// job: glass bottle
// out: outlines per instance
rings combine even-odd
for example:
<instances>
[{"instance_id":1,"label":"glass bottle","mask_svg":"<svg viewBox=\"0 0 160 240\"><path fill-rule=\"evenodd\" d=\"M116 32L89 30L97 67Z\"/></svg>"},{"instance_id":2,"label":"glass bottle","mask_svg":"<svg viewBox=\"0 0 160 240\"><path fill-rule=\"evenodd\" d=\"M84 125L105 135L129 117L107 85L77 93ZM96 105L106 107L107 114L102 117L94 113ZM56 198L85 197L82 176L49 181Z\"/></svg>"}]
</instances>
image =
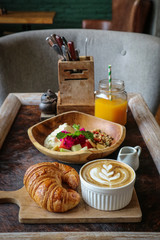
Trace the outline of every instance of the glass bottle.
<instances>
[{"instance_id":1,"label":"glass bottle","mask_svg":"<svg viewBox=\"0 0 160 240\"><path fill-rule=\"evenodd\" d=\"M112 88L110 92L109 87L109 81L106 79L99 81L99 89L96 93L95 98L95 116L107 120L118 123L122 125L125 125L127 121L127 110L128 106L127 99L127 94L125 90L125 88L124 81L120 80L112 80Z\"/></svg>"}]
</instances>

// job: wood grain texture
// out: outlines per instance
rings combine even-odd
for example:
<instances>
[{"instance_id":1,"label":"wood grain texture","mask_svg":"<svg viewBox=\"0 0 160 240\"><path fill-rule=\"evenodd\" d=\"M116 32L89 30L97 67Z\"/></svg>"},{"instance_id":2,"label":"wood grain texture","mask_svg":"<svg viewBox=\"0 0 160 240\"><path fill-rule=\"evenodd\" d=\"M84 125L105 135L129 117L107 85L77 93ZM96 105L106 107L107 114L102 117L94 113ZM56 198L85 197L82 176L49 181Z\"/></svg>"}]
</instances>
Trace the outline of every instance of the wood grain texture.
<instances>
[{"instance_id":1,"label":"wood grain texture","mask_svg":"<svg viewBox=\"0 0 160 240\"><path fill-rule=\"evenodd\" d=\"M151 155L153 158L159 172L160 175L160 128L154 117L150 111L147 105L140 94L135 95L137 96L132 97L129 101L129 105L133 115L136 121L140 131L149 150Z\"/></svg>"},{"instance_id":2,"label":"wood grain texture","mask_svg":"<svg viewBox=\"0 0 160 240\"><path fill-rule=\"evenodd\" d=\"M56 13L57 12L37 12L19 11L8 11L7 14L1 15L0 18L0 23L8 24L12 23L11 24L15 23L13 24L53 24L53 20Z\"/></svg>"},{"instance_id":3,"label":"wood grain texture","mask_svg":"<svg viewBox=\"0 0 160 240\"><path fill-rule=\"evenodd\" d=\"M92 115L94 115L94 103L90 104L78 104L80 105L73 104L69 103L71 104L61 104L60 93L59 91L58 93L57 109L57 114L59 114L70 111L77 111Z\"/></svg>"},{"instance_id":4,"label":"wood grain texture","mask_svg":"<svg viewBox=\"0 0 160 240\"><path fill-rule=\"evenodd\" d=\"M0 191L0 203L8 202L15 203L20 207L19 214L19 222L24 223L102 223L125 222L140 222L142 217L141 211L135 190L134 190L132 199L129 205L124 208L120 210L114 211L100 211L90 207L81 199L79 205L73 209L65 213L52 213L39 207L31 198L24 187L19 190L15 191ZM82 194L81 193L80 188L78 193Z\"/></svg>"},{"instance_id":5,"label":"wood grain texture","mask_svg":"<svg viewBox=\"0 0 160 240\"><path fill-rule=\"evenodd\" d=\"M20 224L18 221L18 207L14 204L0 204L0 237L3 239L15 239L37 239L53 239L54 236L60 239L70 239L73 235L73 239L85 239L86 235L90 239L116 239L116 240L123 239L160 239L160 222L159 224L160 209L159 205L160 199L160 176L154 163L155 159L153 159L139 130L139 125L135 121L129 106L126 128L126 137L121 147L129 145L133 147L139 144L142 148L142 152L140 156L140 166L136 173L136 180L135 187L138 197L143 217L141 222L137 223L86 223L66 224L68 223L36 224ZM40 121L40 113L39 106L33 106L37 97L37 105L39 105L38 98L42 93L33 94L23 93L23 100L25 104L29 103L31 105L22 105L3 144L0 153L0 190L10 191L9 190L15 191L23 186L23 176L27 168L34 163L54 160L40 153L31 143L27 135L27 129ZM112 159L116 159L120 148L119 148L109 156ZM134 98L137 94L129 94L129 101ZM81 165L71 165L78 171ZM143 102L140 102L142 109L143 107ZM154 119L153 115L150 120ZM19 100L21 101L21 97L19 96Z\"/></svg>"},{"instance_id":6,"label":"wood grain texture","mask_svg":"<svg viewBox=\"0 0 160 240\"><path fill-rule=\"evenodd\" d=\"M122 145L123 146L127 145L132 146L139 145L142 147L142 151L140 159L140 166L137 172L136 189L143 215L142 222L138 223L85 223L67 224L69 223L35 224L19 224L18 219L18 207L14 204L0 204L0 232L38 232L45 231L49 232L54 231L68 232L105 231L133 231L137 232L142 231L159 231L159 216L160 212L159 203L159 199L160 179L158 173L148 150L129 109L127 125L126 124L127 132L126 138ZM38 106L21 106L21 108L6 140L0 152L0 177L1 181L0 190L15 190L21 188L23 185L23 175L27 168L37 162L54 161L54 160L40 153L31 143L27 135L27 129L39 121L40 117L40 112ZM112 159L116 159L119 149L109 156ZM81 165L71 165L78 171Z\"/></svg>"},{"instance_id":7,"label":"wood grain texture","mask_svg":"<svg viewBox=\"0 0 160 240\"><path fill-rule=\"evenodd\" d=\"M41 97L43 93L13 93L20 101L22 105L39 105L41 100Z\"/></svg>"},{"instance_id":8,"label":"wood grain texture","mask_svg":"<svg viewBox=\"0 0 160 240\"><path fill-rule=\"evenodd\" d=\"M0 233L0 239L3 240L14 240L12 239L21 240L25 240L23 239L30 240L54 240L52 239L61 240L110 240L136 240L134 239L143 240L159 240L160 238L160 233L156 233L148 232L147 233L143 232L71 232L73 233L67 232L48 232L50 233L44 232L38 232L40 233L34 232L30 232L32 233Z\"/></svg>"},{"instance_id":9,"label":"wood grain texture","mask_svg":"<svg viewBox=\"0 0 160 240\"><path fill-rule=\"evenodd\" d=\"M5 100L0 109L0 150L6 137L9 131L16 116L21 105L21 103L17 97L13 94L9 94L7 98Z\"/></svg>"},{"instance_id":10,"label":"wood grain texture","mask_svg":"<svg viewBox=\"0 0 160 240\"><path fill-rule=\"evenodd\" d=\"M133 93L129 93L128 96L128 104L133 114L134 118L136 121L139 129L140 129L142 136L144 136L144 140L151 152L151 154L159 172L160 174L160 159L159 161L160 155L160 145L159 147L160 140L159 142L160 134L160 128L157 123L154 117L148 108L142 96L138 94ZM13 93L21 102L24 105L39 105L42 93ZM152 140L156 141L153 139L152 132L154 132L154 137L156 134L156 139L158 139L155 146L154 148L153 145ZM141 122L143 118L144 122ZM150 131L146 130L149 129ZM144 134L143 132L144 129Z\"/></svg>"},{"instance_id":11,"label":"wood grain texture","mask_svg":"<svg viewBox=\"0 0 160 240\"><path fill-rule=\"evenodd\" d=\"M60 95L60 104L63 105L73 104L76 105L93 105L94 103L94 64L93 57L80 57L80 61L63 61L59 60L58 65L58 76Z\"/></svg>"},{"instance_id":12,"label":"wood grain texture","mask_svg":"<svg viewBox=\"0 0 160 240\"><path fill-rule=\"evenodd\" d=\"M44 154L53 158L67 163L82 164L94 159L106 157L117 149L125 139L126 131L125 127L115 123L86 114L75 111L71 111L66 113L60 114L52 118L46 120L35 125L28 129L28 134L31 141L38 150ZM71 126L74 124L78 124L82 127L85 127L86 130L90 131L94 129L100 129L104 132L111 136L113 139L111 146L101 150L96 149L92 149L83 151L75 152L61 152L48 149L44 146L44 141L49 134L54 130L64 123L66 123Z\"/></svg>"},{"instance_id":13,"label":"wood grain texture","mask_svg":"<svg viewBox=\"0 0 160 240\"><path fill-rule=\"evenodd\" d=\"M156 120L160 127L160 103L157 111L155 117Z\"/></svg>"}]
</instances>

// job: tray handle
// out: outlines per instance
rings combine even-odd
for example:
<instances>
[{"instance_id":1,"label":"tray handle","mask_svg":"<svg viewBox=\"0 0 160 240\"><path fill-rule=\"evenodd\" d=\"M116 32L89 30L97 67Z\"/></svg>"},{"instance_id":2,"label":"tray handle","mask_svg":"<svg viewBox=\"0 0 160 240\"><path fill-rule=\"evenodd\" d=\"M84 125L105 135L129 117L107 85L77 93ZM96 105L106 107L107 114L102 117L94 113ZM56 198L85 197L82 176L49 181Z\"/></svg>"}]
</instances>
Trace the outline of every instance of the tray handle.
<instances>
[{"instance_id":1,"label":"tray handle","mask_svg":"<svg viewBox=\"0 0 160 240\"><path fill-rule=\"evenodd\" d=\"M20 193L22 189L21 187L21 189L14 191L0 191L0 203L14 203L18 205L20 205L20 197L18 196L22 195Z\"/></svg>"}]
</instances>

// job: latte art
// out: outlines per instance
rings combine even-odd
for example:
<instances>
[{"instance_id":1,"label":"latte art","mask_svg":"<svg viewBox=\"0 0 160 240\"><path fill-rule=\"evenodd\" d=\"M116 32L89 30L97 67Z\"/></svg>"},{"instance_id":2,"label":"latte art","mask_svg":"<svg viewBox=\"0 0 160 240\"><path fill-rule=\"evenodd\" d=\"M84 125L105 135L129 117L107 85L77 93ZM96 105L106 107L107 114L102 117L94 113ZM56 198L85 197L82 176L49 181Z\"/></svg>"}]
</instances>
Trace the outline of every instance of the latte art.
<instances>
[{"instance_id":1,"label":"latte art","mask_svg":"<svg viewBox=\"0 0 160 240\"><path fill-rule=\"evenodd\" d=\"M134 176L134 171L132 171L132 169L123 164L119 163L120 162L109 160L105 160L107 161L97 161L87 165L83 170L82 177L88 182L94 184L98 186L113 188L120 187L126 185L133 180Z\"/></svg>"}]
</instances>

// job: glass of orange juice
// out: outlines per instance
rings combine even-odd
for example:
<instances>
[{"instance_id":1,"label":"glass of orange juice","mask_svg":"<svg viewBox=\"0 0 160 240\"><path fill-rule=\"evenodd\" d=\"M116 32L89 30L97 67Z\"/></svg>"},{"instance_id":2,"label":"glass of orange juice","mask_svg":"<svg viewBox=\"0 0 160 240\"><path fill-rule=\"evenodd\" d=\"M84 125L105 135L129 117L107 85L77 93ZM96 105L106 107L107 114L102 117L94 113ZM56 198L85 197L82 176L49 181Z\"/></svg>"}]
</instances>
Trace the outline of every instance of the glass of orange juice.
<instances>
[{"instance_id":1,"label":"glass of orange juice","mask_svg":"<svg viewBox=\"0 0 160 240\"><path fill-rule=\"evenodd\" d=\"M124 81L120 80L112 80L112 89L113 90L109 91L109 83L107 79L106 79L99 81L99 89L96 93L95 98L95 116L107 120L118 123L122 125L125 125L127 121L127 110L128 106L127 99L127 94L125 90L124 83Z\"/></svg>"}]
</instances>

